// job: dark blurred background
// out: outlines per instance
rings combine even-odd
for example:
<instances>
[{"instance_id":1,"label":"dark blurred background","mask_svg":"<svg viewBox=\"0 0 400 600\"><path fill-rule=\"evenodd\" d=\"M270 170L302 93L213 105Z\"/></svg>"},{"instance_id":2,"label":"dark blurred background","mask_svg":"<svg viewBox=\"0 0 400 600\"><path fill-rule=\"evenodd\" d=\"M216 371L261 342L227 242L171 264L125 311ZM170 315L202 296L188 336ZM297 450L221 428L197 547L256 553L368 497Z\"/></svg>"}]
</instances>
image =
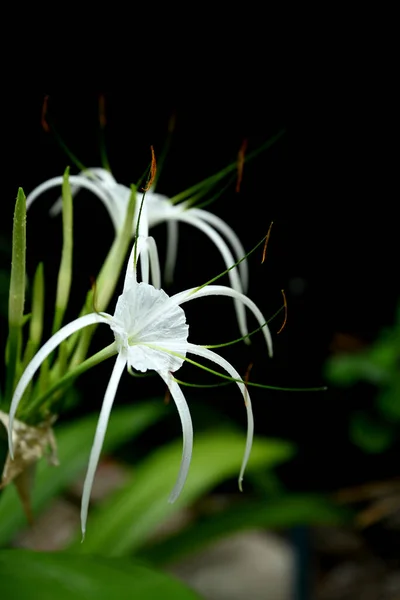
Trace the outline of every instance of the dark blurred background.
<instances>
[{"instance_id":1,"label":"dark blurred background","mask_svg":"<svg viewBox=\"0 0 400 600\"><path fill-rule=\"evenodd\" d=\"M352 82L337 91L334 85L314 88L316 92L306 97L301 83L292 89L262 86L250 81L246 95L238 92L237 80L199 92L195 87L138 88L135 92L49 93L48 115L68 148L88 167L100 166L98 103L100 93L105 97L105 141L109 160L115 179L127 185L138 180L149 163L151 144L158 157L168 136L168 124L173 116L176 122L170 147L156 191L172 196L235 160L244 139L249 153L283 128L285 132L276 144L245 165L240 193L232 187L210 208L235 229L248 251L262 238L273 220L265 264L261 264L261 251L250 256L250 296L268 318L282 305L281 289L285 290L287 301L287 324L279 336L283 312L271 324L275 356L269 361L261 333L255 336L250 350L241 344L221 351L243 375L252 361L251 380L283 387L317 387L325 385L324 363L333 353L373 342L380 330L393 324L399 292L396 207L389 175L392 167L384 113L374 114L372 103L365 100L364 92ZM297 457L280 472L286 486L298 490L328 490L397 474L398 443L383 455L366 455L348 439L348 417L352 410L368 406L373 401L362 387L356 395L331 386L324 392L291 392L251 389L257 433L294 440L298 447ZM62 174L68 164L74 174L78 172L52 132L45 132L40 121L45 93L29 92L4 99L2 110L3 182L1 224L3 269L10 265L7 250L11 234L13 206L19 185L27 193L44 180ZM75 257L74 286L69 315L74 318L114 236L111 222L97 199L82 193L82 203L75 202ZM55 287L61 244L61 218L50 219L47 211L58 195L54 191L36 203L28 214L28 275L32 276L37 260L44 260L49 301ZM181 231L179 264L170 294L204 282L224 269L217 251L203 234L184 224ZM218 343L239 337L232 303L198 301L185 305L193 343ZM244 428L244 410L237 390L230 386L208 391L185 388L197 424L219 414ZM111 365L81 377L82 403L74 410L81 412L99 408ZM118 401L129 402L147 395L165 394L159 378L132 381L125 376ZM196 382L211 382L210 378L185 366L180 378ZM164 226L154 229L162 260L165 237ZM109 339L109 331L99 331L98 344ZM171 428L179 435L177 418Z\"/></svg>"}]
</instances>

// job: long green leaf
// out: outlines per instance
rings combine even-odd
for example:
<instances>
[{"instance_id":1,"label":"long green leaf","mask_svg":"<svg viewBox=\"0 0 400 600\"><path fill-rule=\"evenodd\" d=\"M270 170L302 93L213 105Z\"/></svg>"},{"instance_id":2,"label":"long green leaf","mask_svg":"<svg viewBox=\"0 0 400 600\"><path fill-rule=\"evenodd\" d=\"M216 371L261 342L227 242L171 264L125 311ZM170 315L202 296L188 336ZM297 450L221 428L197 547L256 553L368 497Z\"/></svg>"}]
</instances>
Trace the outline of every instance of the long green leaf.
<instances>
[{"instance_id":1,"label":"long green leaf","mask_svg":"<svg viewBox=\"0 0 400 600\"><path fill-rule=\"evenodd\" d=\"M76 479L86 468L97 422L98 415L94 414L67 425L60 426L55 428L60 465L56 467L49 466L44 459L39 462L32 501L34 514L38 514L48 503L52 499ZM130 406L114 408L110 420L103 448L103 453L109 452L136 436L156 422L165 414L166 408L161 399ZM20 528L26 525L26 520L15 491L14 486L9 486L0 494L0 545L4 546Z\"/></svg>"},{"instance_id":2,"label":"long green leaf","mask_svg":"<svg viewBox=\"0 0 400 600\"><path fill-rule=\"evenodd\" d=\"M14 389L15 377L19 362L19 355L21 347L24 304L25 296L26 247L26 199L22 188L19 187L14 213L12 244L12 259L10 283L8 317L9 332L7 346L7 352L6 399L10 400Z\"/></svg>"},{"instance_id":3,"label":"long green leaf","mask_svg":"<svg viewBox=\"0 0 400 600\"><path fill-rule=\"evenodd\" d=\"M187 600L200 600L198 595L173 577L125 559L106 559L102 557L85 557L59 553L34 552L26 550L2 550L0 554L0 596L2 600L31 600L35 598L42 600L118 600L156 600L160 599Z\"/></svg>"},{"instance_id":4,"label":"long green leaf","mask_svg":"<svg viewBox=\"0 0 400 600\"><path fill-rule=\"evenodd\" d=\"M134 219L136 203L136 188L131 184L131 193L123 227L116 236L101 269L97 279L96 287L97 293L95 302L97 311L105 311L114 292L133 235L132 226ZM66 342L69 352L74 352L71 359L70 366L72 368L80 364L86 357L93 334L96 329L96 325L89 327L75 335L71 336L70 340ZM80 315L93 311L94 293L92 289L87 295L84 307L82 309ZM78 346L75 348L76 341Z\"/></svg>"},{"instance_id":5,"label":"long green leaf","mask_svg":"<svg viewBox=\"0 0 400 600\"><path fill-rule=\"evenodd\" d=\"M352 516L351 512L323 496L306 495L286 495L271 499L246 501L235 504L215 514L203 517L179 533L154 543L139 551L138 557L142 559L157 565L166 565L199 550L228 535L243 530L258 528L272 529L281 528L287 528L298 525L311 524L341 524L349 522Z\"/></svg>"},{"instance_id":6,"label":"long green leaf","mask_svg":"<svg viewBox=\"0 0 400 600\"><path fill-rule=\"evenodd\" d=\"M73 204L71 191L69 183L69 167L67 167L63 175L62 196L63 243L61 260L58 277L54 319L52 332L53 334L60 329L68 303L72 278L73 231Z\"/></svg>"},{"instance_id":7,"label":"long green leaf","mask_svg":"<svg viewBox=\"0 0 400 600\"><path fill-rule=\"evenodd\" d=\"M99 508L90 512L85 542L81 544L78 540L70 547L75 551L86 553L95 552L111 556L120 556L137 550L160 525L173 514L205 494L219 483L238 474L244 447L244 437L241 433L221 430L198 434L195 438L194 451L188 478L180 498L173 504L168 503L168 497L177 474L182 450L181 441L176 441L157 450L136 469L134 477ZM290 458L293 454L293 448L289 443L279 440L255 439L247 470L267 469Z\"/></svg>"},{"instance_id":8,"label":"long green leaf","mask_svg":"<svg viewBox=\"0 0 400 600\"><path fill-rule=\"evenodd\" d=\"M43 262L39 263L34 276L32 291L32 305L28 341L25 350L22 369L25 369L27 365L33 357L37 350L41 342L43 329L44 309L45 294L44 271Z\"/></svg>"}]
</instances>

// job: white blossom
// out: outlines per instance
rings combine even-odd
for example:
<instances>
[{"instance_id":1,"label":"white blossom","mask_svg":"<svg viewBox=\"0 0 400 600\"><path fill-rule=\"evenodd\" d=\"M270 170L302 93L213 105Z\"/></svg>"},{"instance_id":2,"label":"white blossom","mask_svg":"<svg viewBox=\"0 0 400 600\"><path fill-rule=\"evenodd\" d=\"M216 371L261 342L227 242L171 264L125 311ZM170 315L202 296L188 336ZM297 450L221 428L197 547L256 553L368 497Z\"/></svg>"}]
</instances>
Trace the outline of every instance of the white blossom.
<instances>
[{"instance_id":1,"label":"white blossom","mask_svg":"<svg viewBox=\"0 0 400 600\"><path fill-rule=\"evenodd\" d=\"M191 300L207 296L220 295L233 298L250 310L262 328L270 355L272 355L272 342L265 318L255 304L245 295L227 286L217 285L208 285L183 291L170 297L162 289L158 289L149 283L137 281L136 259L145 248L153 246L152 275L157 277L158 263L155 247L151 242L152 238L138 237L130 255L122 293L118 298L114 314L102 313L91 313L80 317L64 326L45 343L27 366L18 383L13 396L9 414L8 435L10 456L14 458L13 424L17 409L26 388L45 359L65 340L74 333L92 324L107 324L114 333L113 348L117 356L104 397L92 448L83 491L81 511L81 524L83 536L85 532L90 495L110 415L121 376L126 367L143 372L150 370L157 372L167 386L176 405L181 421L183 436L182 459L178 476L169 498L172 503L180 494L187 477L192 454L193 432L191 417L185 397L173 375L182 365L188 354L195 355L219 365L229 376L235 380L244 400L247 413L247 439L239 477L240 485L249 456L252 444L254 424L250 396L242 379L234 367L220 355L206 347L188 342L189 328L182 305Z\"/></svg>"},{"instance_id":2,"label":"white blossom","mask_svg":"<svg viewBox=\"0 0 400 600\"><path fill-rule=\"evenodd\" d=\"M174 204L167 196L148 190L146 194L146 199L140 219L139 235L146 237L150 228L162 223L167 224L167 246L164 279L167 284L172 281L178 253L178 222L185 223L193 226L204 233L215 245L228 269L245 255L245 251L239 238L233 229L221 218L206 210L192 206L188 200ZM116 233L122 229L125 219L131 192L130 188L117 182L109 171L101 168L92 168L83 171L78 175L69 177L72 195L76 195L81 188L91 191L103 202L111 218ZM246 293L248 288L248 268L246 260L242 260L239 265L228 272L231 288L240 293ZM27 197L27 209L31 206L35 199L48 190L62 185L63 177L54 177L37 186ZM244 305L235 297L234 301L240 332L244 338L248 332ZM52 207L50 213L54 215L61 211L62 202L61 197ZM132 237L136 232L136 228L139 209L137 205L132 228Z\"/></svg>"}]
</instances>

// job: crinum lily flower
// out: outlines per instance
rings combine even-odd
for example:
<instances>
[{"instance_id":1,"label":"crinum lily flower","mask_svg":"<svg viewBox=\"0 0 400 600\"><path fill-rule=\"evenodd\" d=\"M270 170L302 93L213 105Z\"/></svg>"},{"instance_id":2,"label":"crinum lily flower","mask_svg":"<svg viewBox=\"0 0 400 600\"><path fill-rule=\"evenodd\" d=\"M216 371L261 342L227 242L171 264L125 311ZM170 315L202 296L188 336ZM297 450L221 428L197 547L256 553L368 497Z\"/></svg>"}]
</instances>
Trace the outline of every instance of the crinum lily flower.
<instances>
[{"instance_id":1,"label":"crinum lily flower","mask_svg":"<svg viewBox=\"0 0 400 600\"><path fill-rule=\"evenodd\" d=\"M232 228L219 217L206 210L192 206L190 199L178 203L164 195L158 194L151 189L146 193L145 212L140 218L140 227L139 234L144 237L148 235L148 229L165 222L168 230L166 259L164 277L167 283L172 282L178 249L178 222L187 223L202 231L215 245L219 251L228 269L245 255L245 251L237 235ZM131 192L130 188L117 182L109 171L101 168L93 168L82 171L78 176L70 176L71 192L75 196L81 188L85 188L97 195L104 204L112 220L116 233L120 231L124 224ZM246 260L241 260L239 265L229 270L228 274L231 287L239 293L246 293L248 286L248 269ZM63 177L54 177L35 188L27 197L27 207L28 209L36 198L51 188L61 186ZM241 302L234 298L235 307L240 331L246 343L249 342L245 310ZM60 197L49 212L54 215L61 211L62 202ZM132 235L136 235L137 211L132 226Z\"/></svg>"},{"instance_id":2,"label":"crinum lily flower","mask_svg":"<svg viewBox=\"0 0 400 600\"><path fill-rule=\"evenodd\" d=\"M156 247L149 238L137 237L129 259L122 293L118 298L114 314L92 312L80 317L61 328L45 343L27 366L20 379L14 392L9 413L8 436L10 457L14 457L13 438L13 424L17 409L24 392L40 366L56 347L74 333L92 324L107 324L114 334L114 341L108 348L108 356L117 355L105 394L93 443L83 490L81 509L81 525L83 537L85 532L90 495L111 411L121 376L126 367L142 372L152 370L158 373L167 386L176 405L181 421L183 436L183 452L178 476L169 498L169 502L174 502L181 492L187 477L192 455L193 437L192 421L185 397L173 375L182 365L189 353L217 364L235 381L244 399L247 415L247 436L244 454L239 476L240 486L252 446L254 424L250 397L244 382L234 367L223 357L206 347L194 344L188 341L189 328L181 305L193 299L216 295L227 296L235 299L250 310L262 328L270 355L272 355L272 343L266 320L254 302L243 294L227 286L206 284L200 287L186 290L169 297L164 291L144 282L138 282L136 265L140 253L150 248L150 263L153 279L157 279L159 267Z\"/></svg>"}]
</instances>

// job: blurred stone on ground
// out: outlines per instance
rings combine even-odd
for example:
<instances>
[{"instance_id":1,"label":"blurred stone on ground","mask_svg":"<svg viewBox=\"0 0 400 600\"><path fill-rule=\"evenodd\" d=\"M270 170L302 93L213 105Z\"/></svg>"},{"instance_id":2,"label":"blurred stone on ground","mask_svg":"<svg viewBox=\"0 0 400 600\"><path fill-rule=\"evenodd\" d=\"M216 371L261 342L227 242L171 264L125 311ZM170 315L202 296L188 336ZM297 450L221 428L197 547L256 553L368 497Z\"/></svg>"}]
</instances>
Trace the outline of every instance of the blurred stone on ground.
<instances>
[{"instance_id":1,"label":"blurred stone on ground","mask_svg":"<svg viewBox=\"0 0 400 600\"><path fill-rule=\"evenodd\" d=\"M238 534L222 540L210 547L168 568L169 572L185 582L207 600L293 600L294 555L290 544L280 536L262 531L252 531Z\"/></svg>"}]
</instances>

